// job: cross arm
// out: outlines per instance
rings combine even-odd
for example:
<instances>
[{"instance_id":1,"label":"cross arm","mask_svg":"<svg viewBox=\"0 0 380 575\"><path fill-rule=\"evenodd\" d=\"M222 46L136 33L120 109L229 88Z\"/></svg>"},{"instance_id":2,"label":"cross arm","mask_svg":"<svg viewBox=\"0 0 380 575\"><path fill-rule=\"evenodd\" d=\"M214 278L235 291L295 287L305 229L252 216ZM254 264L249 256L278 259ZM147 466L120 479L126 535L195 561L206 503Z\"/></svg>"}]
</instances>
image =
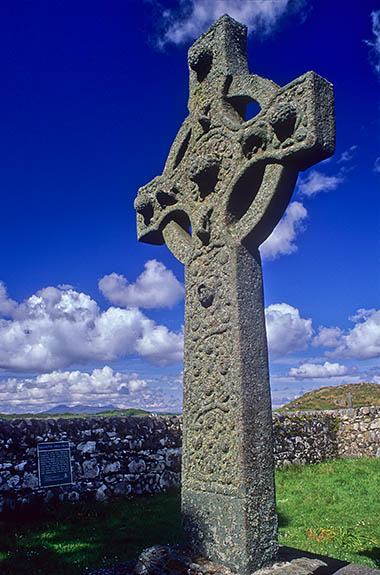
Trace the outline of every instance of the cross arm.
<instances>
[{"instance_id":1,"label":"cross arm","mask_svg":"<svg viewBox=\"0 0 380 575\"><path fill-rule=\"evenodd\" d=\"M135 200L134 205L137 215L137 232L139 241L159 245L164 243L163 231L166 225L171 221L175 221L185 232L189 230L190 225L190 221L186 213L185 207L182 195L173 183L164 176L159 176L138 190L138 194Z\"/></svg>"},{"instance_id":2,"label":"cross arm","mask_svg":"<svg viewBox=\"0 0 380 575\"><path fill-rule=\"evenodd\" d=\"M238 94L256 101L261 105L261 112L252 119L235 128L241 144L244 158L241 169L235 176L228 189L226 208L226 220L229 224L229 231L239 241L254 242L257 247L268 237L282 216L288 204L296 182L298 171L306 169L333 154L335 146L335 128L333 90L332 85L323 78L313 72L309 72L276 91L271 81L259 82L253 75L244 79L236 78L231 84L228 94L232 99Z\"/></svg>"},{"instance_id":3,"label":"cross arm","mask_svg":"<svg viewBox=\"0 0 380 575\"><path fill-rule=\"evenodd\" d=\"M245 158L254 161L264 161L292 162L299 170L303 170L333 154L335 146L335 127L333 87L329 82L314 72L308 72L281 88L269 80L252 75L233 78L226 97L232 104L239 98L258 102L261 108L260 113L250 120L236 125Z\"/></svg>"}]
</instances>

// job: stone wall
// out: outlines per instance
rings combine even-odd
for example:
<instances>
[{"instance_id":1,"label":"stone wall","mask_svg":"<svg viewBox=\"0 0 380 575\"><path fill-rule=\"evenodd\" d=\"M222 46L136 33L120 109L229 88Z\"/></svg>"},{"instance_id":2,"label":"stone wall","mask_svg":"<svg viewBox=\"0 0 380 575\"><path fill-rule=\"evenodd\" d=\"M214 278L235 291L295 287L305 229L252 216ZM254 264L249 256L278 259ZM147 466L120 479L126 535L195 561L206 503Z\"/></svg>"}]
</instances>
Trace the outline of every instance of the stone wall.
<instances>
[{"instance_id":1,"label":"stone wall","mask_svg":"<svg viewBox=\"0 0 380 575\"><path fill-rule=\"evenodd\" d=\"M139 418L106 418L39 420L0 420L0 510L18 507L35 502L48 502L57 498L62 501L93 500L106 500L121 496L133 496L161 491L180 484L181 419L177 417L164 418L152 416ZM380 457L380 407L363 407L363 408L313 412L285 412L273 414L276 465L315 463L334 457ZM43 489L38 488L36 445L44 441L70 441L74 484Z\"/></svg>"},{"instance_id":2,"label":"stone wall","mask_svg":"<svg viewBox=\"0 0 380 575\"><path fill-rule=\"evenodd\" d=\"M338 423L332 412L282 412L273 414L274 448L276 466L280 467L287 464L293 463L297 464L316 463L331 458L336 457L338 453L336 439L336 434Z\"/></svg>"},{"instance_id":3,"label":"stone wall","mask_svg":"<svg viewBox=\"0 0 380 575\"><path fill-rule=\"evenodd\" d=\"M339 410L337 416L339 423L337 431L337 455L340 457L380 457L380 406L374 407L362 407L362 408Z\"/></svg>"},{"instance_id":4,"label":"stone wall","mask_svg":"<svg viewBox=\"0 0 380 575\"><path fill-rule=\"evenodd\" d=\"M359 408L306 412L282 412L273 414L273 418L275 445L275 457L277 466L290 463L315 463L334 457L380 457L380 406Z\"/></svg>"},{"instance_id":5,"label":"stone wall","mask_svg":"<svg viewBox=\"0 0 380 575\"><path fill-rule=\"evenodd\" d=\"M180 472L181 430L178 418L141 417L137 418L106 418L39 420L35 419L6 421L0 419L0 510L18 508L32 503L47 502L57 499L63 501L92 500L96 499L100 501L121 496L129 496L154 493L180 484ZM38 485L37 462L37 443L46 441L70 441L73 478L73 485L40 489Z\"/></svg>"}]
</instances>

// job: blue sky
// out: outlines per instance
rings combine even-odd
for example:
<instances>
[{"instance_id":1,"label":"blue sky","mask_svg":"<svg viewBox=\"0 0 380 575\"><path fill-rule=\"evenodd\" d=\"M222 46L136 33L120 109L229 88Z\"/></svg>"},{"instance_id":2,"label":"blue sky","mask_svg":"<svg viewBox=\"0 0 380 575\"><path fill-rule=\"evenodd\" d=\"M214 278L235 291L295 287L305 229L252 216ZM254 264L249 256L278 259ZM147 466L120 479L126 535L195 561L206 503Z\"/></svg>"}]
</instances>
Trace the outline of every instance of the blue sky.
<instances>
[{"instance_id":1,"label":"blue sky","mask_svg":"<svg viewBox=\"0 0 380 575\"><path fill-rule=\"evenodd\" d=\"M334 157L301 174L287 213L262 249L273 404L278 405L312 388L345 382L380 381L380 12L378 2L345 3L279 0L217 0L81 2L22 2L6 0L0 7L0 44L2 84L0 95L1 134L0 319L0 412L40 411L60 403L143 407L153 411L180 410L182 391L183 315L183 268L166 248L137 243L133 201L139 188L161 172L169 149L185 116L188 92L187 49L196 37L224 12L249 25L248 56L251 71L283 85L312 69L334 84L336 104L337 143Z\"/></svg>"}]
</instances>

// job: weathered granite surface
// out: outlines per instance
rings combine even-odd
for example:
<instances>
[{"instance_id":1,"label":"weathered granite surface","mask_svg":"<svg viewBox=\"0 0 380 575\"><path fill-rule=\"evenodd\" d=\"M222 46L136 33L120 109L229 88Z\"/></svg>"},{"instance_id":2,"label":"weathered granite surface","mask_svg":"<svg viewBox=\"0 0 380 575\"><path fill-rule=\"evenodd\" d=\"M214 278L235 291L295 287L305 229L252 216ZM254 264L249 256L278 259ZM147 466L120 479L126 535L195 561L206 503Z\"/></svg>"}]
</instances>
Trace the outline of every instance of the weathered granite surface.
<instances>
[{"instance_id":1,"label":"weathered granite surface","mask_svg":"<svg viewBox=\"0 0 380 575\"><path fill-rule=\"evenodd\" d=\"M274 468L267 349L259 246L270 234L280 219L291 197L298 172L333 154L335 133L332 85L316 74L309 72L281 88L272 81L249 73L246 50L246 28L225 14L193 44L188 53L190 84L188 108L189 112L172 146L162 175L140 189L135 202L139 240L155 244L166 244L178 260L185 264L185 331L182 486L182 506L185 529L194 551L246 574L271 563L277 554L277 524L274 487ZM261 106L260 113L246 122L246 105L254 100Z\"/></svg>"},{"instance_id":2,"label":"weathered granite surface","mask_svg":"<svg viewBox=\"0 0 380 575\"><path fill-rule=\"evenodd\" d=\"M241 575L241 572L237 572L223 565L211 561L203 557L194 556L189 549L174 548L162 546L156 546L144 550L140 555L132 571L133 575L181 575L179 574L188 575ZM318 559L304 558L278 559L275 563L268 568L260 569L254 572L258 575L316 575L326 572L327 564Z\"/></svg>"}]
</instances>

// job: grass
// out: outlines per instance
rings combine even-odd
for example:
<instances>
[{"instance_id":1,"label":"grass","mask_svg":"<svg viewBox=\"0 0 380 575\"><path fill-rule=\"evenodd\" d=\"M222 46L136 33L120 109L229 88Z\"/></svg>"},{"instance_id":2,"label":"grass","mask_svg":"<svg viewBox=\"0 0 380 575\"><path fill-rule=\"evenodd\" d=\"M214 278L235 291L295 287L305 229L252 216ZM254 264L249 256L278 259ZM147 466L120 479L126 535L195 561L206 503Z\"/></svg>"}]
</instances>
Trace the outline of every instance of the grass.
<instances>
[{"instance_id":1,"label":"grass","mask_svg":"<svg viewBox=\"0 0 380 575\"><path fill-rule=\"evenodd\" d=\"M282 544L316 553L330 556L345 561L357 563L371 567L380 567L380 459L346 459L330 461L315 465L293 466L276 472L277 506L279 517L279 539Z\"/></svg>"},{"instance_id":2,"label":"grass","mask_svg":"<svg viewBox=\"0 0 380 575\"><path fill-rule=\"evenodd\" d=\"M325 410L343 408L347 408L349 404L347 395L350 394L353 407L372 406L376 406L380 405L380 384L362 382L354 384L345 384L334 386L323 387L306 393L278 409L276 411L284 411L297 410L306 411Z\"/></svg>"},{"instance_id":3,"label":"grass","mask_svg":"<svg viewBox=\"0 0 380 575\"><path fill-rule=\"evenodd\" d=\"M109 504L65 505L42 512L35 509L29 516L12 516L0 522L0 571L2 575L45 575L53 572L58 575L82 575L89 570L134 559L143 548L156 544L170 544L179 543L183 540L180 518L180 499L178 489L167 493L130 500L122 500ZM373 567L380 567L380 460L338 460L311 466L292 466L276 472L280 543L289 546Z\"/></svg>"}]
</instances>

